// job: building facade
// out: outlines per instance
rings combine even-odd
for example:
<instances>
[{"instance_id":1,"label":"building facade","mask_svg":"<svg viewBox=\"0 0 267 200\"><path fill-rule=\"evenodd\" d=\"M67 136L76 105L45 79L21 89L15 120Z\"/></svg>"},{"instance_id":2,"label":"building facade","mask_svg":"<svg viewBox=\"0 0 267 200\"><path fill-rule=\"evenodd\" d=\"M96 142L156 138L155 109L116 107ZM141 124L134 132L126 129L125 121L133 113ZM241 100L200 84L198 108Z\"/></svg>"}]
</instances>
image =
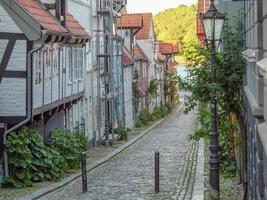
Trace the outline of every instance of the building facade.
<instances>
[{"instance_id":1,"label":"building facade","mask_svg":"<svg viewBox=\"0 0 267 200\"><path fill-rule=\"evenodd\" d=\"M27 125L31 128L39 130L45 142L49 142L51 131L56 128L61 129L67 129L73 132L84 131L84 101L83 97L84 91L84 70L86 61L85 54L85 45L90 39L89 35L74 17L67 10L65 1L56 2L48 1L25 0L13 1L6 0L0 2L0 14L2 26L0 28L0 42L2 43L0 49L2 62L1 63L1 73L0 94L4 97L0 101L1 108L0 113L0 122L3 126L1 136L1 155L5 150L2 143L7 139L9 133L22 125ZM4 154L5 162L5 170L7 173L7 154Z\"/></svg>"},{"instance_id":2,"label":"building facade","mask_svg":"<svg viewBox=\"0 0 267 200\"><path fill-rule=\"evenodd\" d=\"M149 86L151 81L156 79L157 77L156 72L157 74L156 67L156 60L155 62L156 54L155 49L156 41L154 29L152 13L141 13L143 20L143 27L136 35L136 41L138 45L145 54L148 59L149 65L147 73L148 79L148 88ZM148 98L148 103L149 111L152 112L157 104L157 98L152 97L150 94Z\"/></svg>"},{"instance_id":3,"label":"building facade","mask_svg":"<svg viewBox=\"0 0 267 200\"><path fill-rule=\"evenodd\" d=\"M244 1L245 10L244 14L245 24L245 51L242 53L246 61L246 73L244 79L245 83L244 88L244 94L245 104L244 113L247 132L248 166L248 172L247 176L248 186L248 199L267 199L267 154L266 137L267 125L266 121L267 117L267 98L266 82L267 56L267 36L266 38L267 30L267 0L260 0L258 1Z\"/></svg>"}]
</instances>

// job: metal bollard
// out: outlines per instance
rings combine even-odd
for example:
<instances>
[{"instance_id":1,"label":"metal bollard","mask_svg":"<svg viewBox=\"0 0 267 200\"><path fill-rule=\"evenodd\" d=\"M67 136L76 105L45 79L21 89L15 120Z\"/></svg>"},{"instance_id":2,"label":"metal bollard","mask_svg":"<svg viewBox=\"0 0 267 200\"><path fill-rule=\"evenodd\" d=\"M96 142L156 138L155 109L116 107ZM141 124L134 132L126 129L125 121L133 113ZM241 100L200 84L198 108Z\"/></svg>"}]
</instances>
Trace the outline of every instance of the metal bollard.
<instances>
[{"instance_id":1,"label":"metal bollard","mask_svg":"<svg viewBox=\"0 0 267 200\"><path fill-rule=\"evenodd\" d=\"M160 188L159 190L160 181L159 176L160 171L159 164L160 154L157 150L157 152L155 152L155 192L159 192Z\"/></svg>"},{"instance_id":2,"label":"metal bollard","mask_svg":"<svg viewBox=\"0 0 267 200\"><path fill-rule=\"evenodd\" d=\"M82 175L82 181L83 193L86 193L88 188L87 187L87 176L86 161L86 153L84 152L82 153L81 154L81 159Z\"/></svg>"}]
</instances>

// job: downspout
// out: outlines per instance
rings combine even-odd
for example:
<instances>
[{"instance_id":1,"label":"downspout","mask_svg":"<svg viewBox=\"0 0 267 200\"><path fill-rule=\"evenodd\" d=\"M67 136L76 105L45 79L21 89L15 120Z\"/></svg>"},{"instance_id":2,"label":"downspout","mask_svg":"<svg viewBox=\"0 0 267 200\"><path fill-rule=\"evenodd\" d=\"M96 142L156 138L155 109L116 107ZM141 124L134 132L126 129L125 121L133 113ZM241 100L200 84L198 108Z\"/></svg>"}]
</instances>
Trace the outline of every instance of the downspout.
<instances>
[{"instance_id":1,"label":"downspout","mask_svg":"<svg viewBox=\"0 0 267 200\"><path fill-rule=\"evenodd\" d=\"M27 89L26 87L27 95L27 99L26 110L27 118L21 122L5 132L3 138L4 145L7 140L8 135L30 121L32 118L32 86L33 88L32 81L32 57L33 53L37 52L38 51L44 47L45 41L46 31L42 31L41 40L41 46L35 49L32 49L27 55ZM6 148L4 148L4 167L5 177L9 177L9 171L8 158L8 154Z\"/></svg>"},{"instance_id":2,"label":"downspout","mask_svg":"<svg viewBox=\"0 0 267 200\"><path fill-rule=\"evenodd\" d=\"M120 50L121 50L120 61L120 65L122 66L120 66L122 70L121 78L122 82L122 99L123 103L122 101L123 105L123 118L124 124L123 124L125 131L126 129L126 113L125 109L126 111L125 96L125 88L124 79L125 81L124 77L125 79L124 74L124 67L122 59L123 53L124 40L123 42L122 40Z\"/></svg>"}]
</instances>

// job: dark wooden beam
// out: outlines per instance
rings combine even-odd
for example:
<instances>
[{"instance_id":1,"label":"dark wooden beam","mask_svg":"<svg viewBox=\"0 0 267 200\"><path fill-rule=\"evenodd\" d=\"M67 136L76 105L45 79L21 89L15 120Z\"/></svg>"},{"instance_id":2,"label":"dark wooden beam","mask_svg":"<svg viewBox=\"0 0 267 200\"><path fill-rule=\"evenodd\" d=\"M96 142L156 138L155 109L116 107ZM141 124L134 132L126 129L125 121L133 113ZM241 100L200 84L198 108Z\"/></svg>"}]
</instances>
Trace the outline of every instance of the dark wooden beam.
<instances>
[{"instance_id":1,"label":"dark wooden beam","mask_svg":"<svg viewBox=\"0 0 267 200\"><path fill-rule=\"evenodd\" d=\"M3 78L26 78L26 71L12 71L8 70L3 73Z\"/></svg>"},{"instance_id":2,"label":"dark wooden beam","mask_svg":"<svg viewBox=\"0 0 267 200\"><path fill-rule=\"evenodd\" d=\"M0 32L0 39L12 39L21 40L25 40L27 39L25 35L22 33L18 33L4 32Z\"/></svg>"},{"instance_id":3,"label":"dark wooden beam","mask_svg":"<svg viewBox=\"0 0 267 200\"><path fill-rule=\"evenodd\" d=\"M71 96L58 100L46 105L39 108L33 109L33 115L38 115L36 114L44 113L60 106L61 105L69 103L82 98L84 93L82 92L75 94Z\"/></svg>"},{"instance_id":4,"label":"dark wooden beam","mask_svg":"<svg viewBox=\"0 0 267 200\"><path fill-rule=\"evenodd\" d=\"M5 51L3 55L2 60L0 64L0 82L2 81L3 75L9 62L10 58L12 54L12 52L14 48L16 41L15 39L10 39L6 47Z\"/></svg>"},{"instance_id":5,"label":"dark wooden beam","mask_svg":"<svg viewBox=\"0 0 267 200\"><path fill-rule=\"evenodd\" d=\"M15 124L20 122L26 119L26 116L0 116L0 123L6 123Z\"/></svg>"}]
</instances>

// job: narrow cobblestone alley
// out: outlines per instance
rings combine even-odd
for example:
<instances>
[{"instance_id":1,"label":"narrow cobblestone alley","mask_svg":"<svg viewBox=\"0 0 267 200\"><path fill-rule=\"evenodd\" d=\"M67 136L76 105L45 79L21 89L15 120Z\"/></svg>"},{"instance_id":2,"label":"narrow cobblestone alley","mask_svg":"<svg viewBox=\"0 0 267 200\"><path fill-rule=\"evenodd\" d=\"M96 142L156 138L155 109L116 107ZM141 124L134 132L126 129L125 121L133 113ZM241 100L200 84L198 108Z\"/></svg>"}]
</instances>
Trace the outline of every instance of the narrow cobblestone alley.
<instances>
[{"instance_id":1,"label":"narrow cobblestone alley","mask_svg":"<svg viewBox=\"0 0 267 200\"><path fill-rule=\"evenodd\" d=\"M180 111L175 113L166 120L156 127L141 140L134 145L129 149L118 156L106 164L92 171L88 175L88 193L82 194L81 179L74 182L60 190L55 192L48 197L42 198L48 200L57 200L61 199L68 200L80 199L89 200L115 200L162 199L189 199L192 192L194 175L195 165L197 150L197 145L187 139L188 134L192 133L195 128L195 112L191 112L187 116ZM154 193L154 151L160 151L160 192L157 194Z\"/></svg>"}]
</instances>

